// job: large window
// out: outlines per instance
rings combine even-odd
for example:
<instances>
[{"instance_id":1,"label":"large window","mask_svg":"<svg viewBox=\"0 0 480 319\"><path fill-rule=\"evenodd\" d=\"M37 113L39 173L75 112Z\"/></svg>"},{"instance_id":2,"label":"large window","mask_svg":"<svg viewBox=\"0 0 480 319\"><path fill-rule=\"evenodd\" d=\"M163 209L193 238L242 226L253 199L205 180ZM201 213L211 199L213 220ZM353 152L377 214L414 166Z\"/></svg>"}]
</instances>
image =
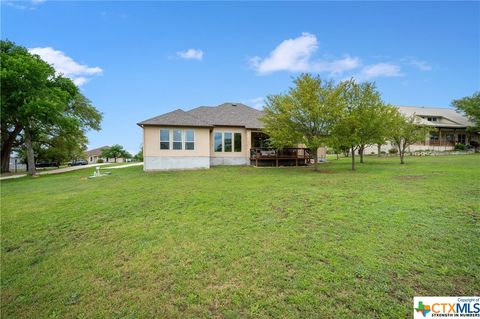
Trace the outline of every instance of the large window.
<instances>
[{"instance_id":1,"label":"large window","mask_svg":"<svg viewBox=\"0 0 480 319\"><path fill-rule=\"evenodd\" d=\"M195 134L194 130L185 130L185 150L194 150L195 146Z\"/></svg>"},{"instance_id":2,"label":"large window","mask_svg":"<svg viewBox=\"0 0 480 319\"><path fill-rule=\"evenodd\" d=\"M214 148L215 152L222 152L222 133L218 132L217 131L214 135Z\"/></svg>"},{"instance_id":3,"label":"large window","mask_svg":"<svg viewBox=\"0 0 480 319\"><path fill-rule=\"evenodd\" d=\"M458 134L457 137L457 142L461 144L466 144L466 135L464 134Z\"/></svg>"},{"instance_id":4,"label":"large window","mask_svg":"<svg viewBox=\"0 0 480 319\"><path fill-rule=\"evenodd\" d=\"M242 137L241 133L234 133L234 151L237 152L241 152L242 150Z\"/></svg>"},{"instance_id":5,"label":"large window","mask_svg":"<svg viewBox=\"0 0 480 319\"><path fill-rule=\"evenodd\" d=\"M227 152L231 152L232 150L232 133L230 132L225 132L224 135L224 151Z\"/></svg>"},{"instance_id":6,"label":"large window","mask_svg":"<svg viewBox=\"0 0 480 319\"><path fill-rule=\"evenodd\" d=\"M170 149L170 130L168 129L160 129L160 149L162 149L166 150Z\"/></svg>"},{"instance_id":7,"label":"large window","mask_svg":"<svg viewBox=\"0 0 480 319\"><path fill-rule=\"evenodd\" d=\"M182 150L182 130L180 129L173 129L173 150Z\"/></svg>"}]
</instances>

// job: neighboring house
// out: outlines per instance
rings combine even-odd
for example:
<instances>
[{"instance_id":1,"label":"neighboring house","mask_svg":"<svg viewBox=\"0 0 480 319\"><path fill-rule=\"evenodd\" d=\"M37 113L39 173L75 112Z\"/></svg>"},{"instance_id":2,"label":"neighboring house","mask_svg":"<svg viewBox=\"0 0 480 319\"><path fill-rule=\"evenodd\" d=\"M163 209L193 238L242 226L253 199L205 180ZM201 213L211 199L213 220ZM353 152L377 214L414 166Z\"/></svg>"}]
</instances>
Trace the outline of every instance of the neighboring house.
<instances>
[{"instance_id":1,"label":"neighboring house","mask_svg":"<svg viewBox=\"0 0 480 319\"><path fill-rule=\"evenodd\" d=\"M479 142L479 135L470 133L466 131L467 127L475 125L467 119L468 118L458 113L453 109L445 108L419 107L399 106L400 112L408 116L415 115L421 125L422 124L431 127L432 129L428 137L422 145L427 146L442 146L453 147L457 144L463 144L467 145L471 142Z\"/></svg>"},{"instance_id":2,"label":"neighboring house","mask_svg":"<svg viewBox=\"0 0 480 319\"><path fill-rule=\"evenodd\" d=\"M86 153L88 164L94 164L98 162L100 160L106 163L114 163L116 159L112 158L107 158L101 157L101 154L103 149L109 147L107 146L103 146L95 149L89 150ZM117 158L115 162L120 163L124 162L124 158Z\"/></svg>"},{"instance_id":3,"label":"neighboring house","mask_svg":"<svg viewBox=\"0 0 480 319\"><path fill-rule=\"evenodd\" d=\"M274 165L301 165L309 162L312 156L307 148L290 148L279 151L268 149L268 137L263 131L264 125L260 119L263 115L263 112L240 103L226 103L216 106L201 106L186 112L180 109L137 123L143 130L144 171L158 170L208 168L217 165L247 165L252 164L259 165L259 161L266 160L274 161ZM400 107L401 112L408 115L415 113L423 124L432 126L434 132L418 147L425 149L430 146L448 144L451 149L456 142L466 143L478 140L478 135L470 135L465 132L466 127L470 124L466 118L451 109L429 108ZM324 155L324 149L318 149L319 155ZM372 148L367 153L376 152L378 148Z\"/></svg>"},{"instance_id":4,"label":"neighboring house","mask_svg":"<svg viewBox=\"0 0 480 319\"><path fill-rule=\"evenodd\" d=\"M406 116L410 116L414 115L417 119L418 123L432 128L424 141L411 145L408 149L410 152L422 150L448 151L454 149L456 144L472 145L478 147L480 140L480 135L476 133L467 132L467 127L475 125L468 118L450 108L419 107L405 106L398 106L399 111ZM365 150L365 154L373 153L377 153L377 148L372 146ZM394 146L389 144L382 146L382 151L386 152Z\"/></svg>"}]
</instances>

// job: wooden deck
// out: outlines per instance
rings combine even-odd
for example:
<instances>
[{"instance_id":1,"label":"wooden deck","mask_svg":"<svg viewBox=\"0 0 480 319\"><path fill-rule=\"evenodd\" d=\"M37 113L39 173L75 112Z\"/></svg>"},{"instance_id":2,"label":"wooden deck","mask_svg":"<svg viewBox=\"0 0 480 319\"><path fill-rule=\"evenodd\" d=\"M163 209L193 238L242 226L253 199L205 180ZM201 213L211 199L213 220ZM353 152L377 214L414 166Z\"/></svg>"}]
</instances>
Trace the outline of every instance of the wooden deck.
<instances>
[{"instance_id":1,"label":"wooden deck","mask_svg":"<svg viewBox=\"0 0 480 319\"><path fill-rule=\"evenodd\" d=\"M309 148L286 148L282 149L268 148L251 148L250 151L250 161L251 165L260 166L293 166L306 165L310 163L311 157Z\"/></svg>"}]
</instances>

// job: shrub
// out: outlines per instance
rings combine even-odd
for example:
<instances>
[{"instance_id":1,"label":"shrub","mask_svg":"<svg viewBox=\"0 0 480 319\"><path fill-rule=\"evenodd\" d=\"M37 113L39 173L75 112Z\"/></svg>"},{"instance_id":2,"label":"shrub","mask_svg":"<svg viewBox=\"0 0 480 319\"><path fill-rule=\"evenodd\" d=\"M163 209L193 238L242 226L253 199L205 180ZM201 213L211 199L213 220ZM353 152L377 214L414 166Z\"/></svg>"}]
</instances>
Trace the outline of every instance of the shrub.
<instances>
[{"instance_id":1,"label":"shrub","mask_svg":"<svg viewBox=\"0 0 480 319\"><path fill-rule=\"evenodd\" d=\"M104 160L103 159L99 159L98 158L97 163L104 163Z\"/></svg>"},{"instance_id":2,"label":"shrub","mask_svg":"<svg viewBox=\"0 0 480 319\"><path fill-rule=\"evenodd\" d=\"M458 143L460 144L456 144L455 146L455 150L462 150L462 151L466 149L466 145L464 144Z\"/></svg>"},{"instance_id":3,"label":"shrub","mask_svg":"<svg viewBox=\"0 0 480 319\"><path fill-rule=\"evenodd\" d=\"M398 152L396 148L391 148L388 150L389 154L396 154Z\"/></svg>"}]
</instances>

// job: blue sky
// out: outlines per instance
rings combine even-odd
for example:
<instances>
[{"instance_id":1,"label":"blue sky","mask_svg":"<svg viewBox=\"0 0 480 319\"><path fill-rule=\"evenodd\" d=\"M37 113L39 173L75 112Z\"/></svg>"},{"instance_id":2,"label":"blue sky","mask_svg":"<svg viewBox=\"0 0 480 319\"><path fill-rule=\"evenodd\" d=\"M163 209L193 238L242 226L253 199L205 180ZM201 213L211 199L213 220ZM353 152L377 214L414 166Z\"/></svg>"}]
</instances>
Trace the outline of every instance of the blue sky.
<instances>
[{"instance_id":1,"label":"blue sky","mask_svg":"<svg viewBox=\"0 0 480 319\"><path fill-rule=\"evenodd\" d=\"M228 101L236 101L260 108L264 96L287 91L293 77L300 72L313 72L338 81L353 76L357 79L375 81L386 102L401 105L448 107L452 99L468 95L480 89L480 2L468 2L251 2L166 3L160 2L66 2L37 0L33 1L1 1L1 36L26 47L43 57L81 86L82 91L104 115L102 131L88 133L91 147L120 143L131 152L137 152L142 139L137 122L178 108L190 109L200 105L215 105Z\"/></svg>"}]
</instances>

